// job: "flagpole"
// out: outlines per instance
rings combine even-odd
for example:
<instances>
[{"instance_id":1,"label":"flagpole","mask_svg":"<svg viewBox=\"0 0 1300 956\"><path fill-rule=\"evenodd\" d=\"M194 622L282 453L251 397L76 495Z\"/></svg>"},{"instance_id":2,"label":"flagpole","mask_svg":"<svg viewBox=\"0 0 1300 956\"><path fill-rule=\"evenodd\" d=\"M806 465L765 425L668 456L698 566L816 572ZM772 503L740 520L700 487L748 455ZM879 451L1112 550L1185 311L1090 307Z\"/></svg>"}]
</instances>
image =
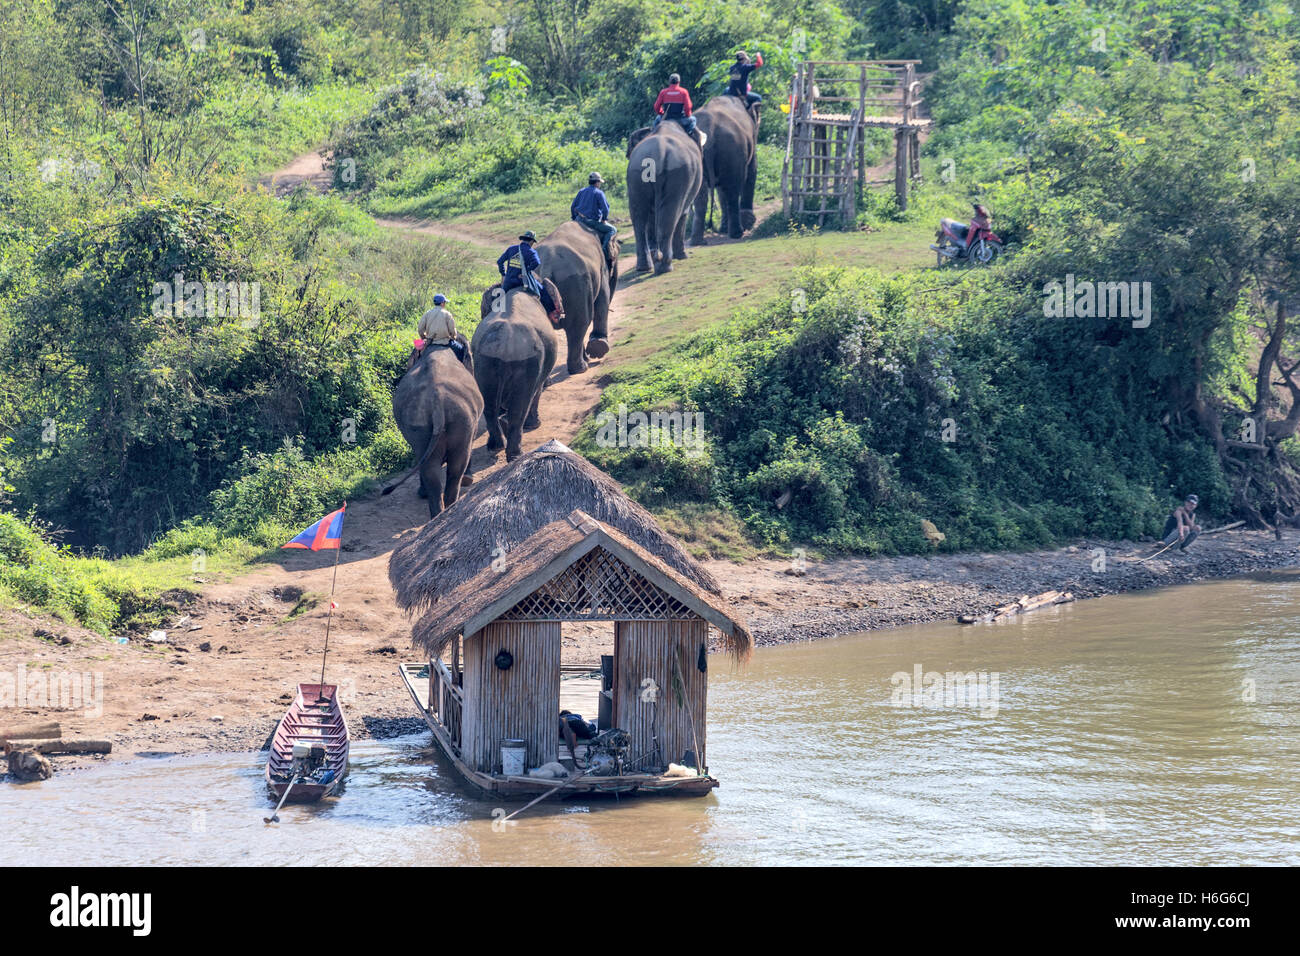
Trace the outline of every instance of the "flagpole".
<instances>
[{"instance_id":1,"label":"flagpole","mask_svg":"<svg viewBox=\"0 0 1300 956\"><path fill-rule=\"evenodd\" d=\"M342 521L340 527L339 542L336 551L336 559L333 572L330 596L330 605L327 616L327 624L324 648L322 658L322 668L318 694L318 703L324 702L324 685L327 652L334 605L334 598L337 579L337 574L342 548ZM343 507L345 512L346 506L346 501Z\"/></svg>"}]
</instances>

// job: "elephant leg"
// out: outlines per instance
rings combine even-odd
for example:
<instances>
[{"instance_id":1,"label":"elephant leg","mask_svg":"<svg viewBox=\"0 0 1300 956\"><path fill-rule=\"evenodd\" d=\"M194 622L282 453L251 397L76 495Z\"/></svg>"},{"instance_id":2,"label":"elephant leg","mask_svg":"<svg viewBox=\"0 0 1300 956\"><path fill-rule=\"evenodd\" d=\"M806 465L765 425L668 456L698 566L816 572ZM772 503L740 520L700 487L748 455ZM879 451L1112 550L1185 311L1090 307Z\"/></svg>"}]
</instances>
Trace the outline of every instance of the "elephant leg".
<instances>
[{"instance_id":1,"label":"elephant leg","mask_svg":"<svg viewBox=\"0 0 1300 956\"><path fill-rule=\"evenodd\" d=\"M711 190L708 186L703 185L694 200L692 226L690 242L692 246L701 246L705 244L706 220Z\"/></svg>"},{"instance_id":2,"label":"elephant leg","mask_svg":"<svg viewBox=\"0 0 1300 956\"><path fill-rule=\"evenodd\" d=\"M756 224L756 217L753 211L754 195L756 187L757 163L756 159L751 161L747 169L745 182L740 199L742 226L745 230L752 230Z\"/></svg>"},{"instance_id":3,"label":"elephant leg","mask_svg":"<svg viewBox=\"0 0 1300 956\"><path fill-rule=\"evenodd\" d=\"M668 184L658 183L660 194L656 197L653 230L655 238L655 248L653 253L654 269L656 275L671 271L675 248L673 242L678 229L681 206L668 196Z\"/></svg>"},{"instance_id":4,"label":"elephant leg","mask_svg":"<svg viewBox=\"0 0 1300 956\"><path fill-rule=\"evenodd\" d=\"M443 509L444 487L444 463L446 439L445 435L440 435L435 439L436 443L434 448L427 457L421 472L422 485L428 490L428 503L430 518L436 516Z\"/></svg>"},{"instance_id":5,"label":"elephant leg","mask_svg":"<svg viewBox=\"0 0 1300 956\"><path fill-rule=\"evenodd\" d=\"M586 355L592 358L601 358L609 352L608 336L608 317L610 305L610 295L603 290L598 296L594 304L592 330L586 348Z\"/></svg>"},{"instance_id":6,"label":"elephant leg","mask_svg":"<svg viewBox=\"0 0 1300 956\"><path fill-rule=\"evenodd\" d=\"M413 430L406 436L415 457L414 464L418 464L424 454L430 440L434 437L431 429L426 427ZM417 494L421 498L427 498L429 493L425 481L423 468L419 475L419 482Z\"/></svg>"},{"instance_id":7,"label":"elephant leg","mask_svg":"<svg viewBox=\"0 0 1300 956\"><path fill-rule=\"evenodd\" d=\"M636 247L636 264L635 268L637 272L645 272L651 270L649 242L648 235L649 231L646 227L645 216L633 216L634 235Z\"/></svg>"},{"instance_id":8,"label":"elephant leg","mask_svg":"<svg viewBox=\"0 0 1300 956\"><path fill-rule=\"evenodd\" d=\"M672 259L683 260L688 258L686 247L685 237L686 225L686 213L684 208L678 220L672 236Z\"/></svg>"},{"instance_id":9,"label":"elephant leg","mask_svg":"<svg viewBox=\"0 0 1300 956\"><path fill-rule=\"evenodd\" d=\"M528 362L528 370L518 372L514 383L515 387L510 390L506 420L506 462L514 461L521 453L522 433L525 429L530 413L535 414L534 387L530 388L539 369L539 362L535 359ZM540 425L539 421L533 427Z\"/></svg>"},{"instance_id":10,"label":"elephant leg","mask_svg":"<svg viewBox=\"0 0 1300 956\"><path fill-rule=\"evenodd\" d=\"M469 476L467 473L470 460L470 443L467 438L455 441L448 455L446 470L446 482L443 494L443 500L444 506L449 506L457 500L461 486Z\"/></svg>"},{"instance_id":11,"label":"elephant leg","mask_svg":"<svg viewBox=\"0 0 1300 956\"><path fill-rule=\"evenodd\" d=\"M530 366L530 370L536 374L536 385L530 396L526 407L527 413L523 423L523 430L530 431L538 429L541 425L539 409L540 403L540 397L545 387L546 380L554 364L554 359L549 363L543 370L538 366Z\"/></svg>"},{"instance_id":12,"label":"elephant leg","mask_svg":"<svg viewBox=\"0 0 1300 956\"><path fill-rule=\"evenodd\" d=\"M740 210L740 204L741 198L739 189L735 188L734 183L719 189L720 206L724 211L724 230L731 239L740 239L743 235L743 228Z\"/></svg>"},{"instance_id":13,"label":"elephant leg","mask_svg":"<svg viewBox=\"0 0 1300 956\"><path fill-rule=\"evenodd\" d=\"M498 359L484 359L478 363L476 379L480 392L484 399L484 419L488 439L486 447L489 451L495 451L504 447L503 431L501 421L500 395L503 370Z\"/></svg>"},{"instance_id":14,"label":"elephant leg","mask_svg":"<svg viewBox=\"0 0 1300 956\"><path fill-rule=\"evenodd\" d=\"M567 369L570 374L579 374L589 369L584 353L584 344L590 324L590 320L585 309L573 309L568 314L570 323L566 329L566 335L567 355L566 359Z\"/></svg>"}]
</instances>

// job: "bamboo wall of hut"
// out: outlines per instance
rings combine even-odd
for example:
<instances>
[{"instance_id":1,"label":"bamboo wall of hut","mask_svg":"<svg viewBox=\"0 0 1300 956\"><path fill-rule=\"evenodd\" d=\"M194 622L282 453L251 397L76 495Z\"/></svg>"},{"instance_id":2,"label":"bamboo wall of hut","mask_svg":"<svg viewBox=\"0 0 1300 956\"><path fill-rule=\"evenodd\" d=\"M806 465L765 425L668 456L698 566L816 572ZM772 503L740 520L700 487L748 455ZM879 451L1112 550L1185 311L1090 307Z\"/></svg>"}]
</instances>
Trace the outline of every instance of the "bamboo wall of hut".
<instances>
[{"instance_id":1,"label":"bamboo wall of hut","mask_svg":"<svg viewBox=\"0 0 1300 956\"><path fill-rule=\"evenodd\" d=\"M558 716L561 673L561 624L557 621L495 621L464 641L464 656L462 736L462 759L474 770L490 774L501 771L500 745L503 738L526 740L526 766L535 767L557 760L559 732ZM513 656L513 665L504 671L496 666L495 659L503 649Z\"/></svg>"},{"instance_id":2,"label":"bamboo wall of hut","mask_svg":"<svg viewBox=\"0 0 1300 956\"><path fill-rule=\"evenodd\" d=\"M633 762L656 749L656 736L662 760L648 756L648 763L680 762L686 750L696 751L699 760L704 761L707 675L697 667L701 646L707 651L708 623L700 618L672 621L629 621L616 623L614 662L614 725L627 729L632 739L630 757Z\"/></svg>"}]
</instances>

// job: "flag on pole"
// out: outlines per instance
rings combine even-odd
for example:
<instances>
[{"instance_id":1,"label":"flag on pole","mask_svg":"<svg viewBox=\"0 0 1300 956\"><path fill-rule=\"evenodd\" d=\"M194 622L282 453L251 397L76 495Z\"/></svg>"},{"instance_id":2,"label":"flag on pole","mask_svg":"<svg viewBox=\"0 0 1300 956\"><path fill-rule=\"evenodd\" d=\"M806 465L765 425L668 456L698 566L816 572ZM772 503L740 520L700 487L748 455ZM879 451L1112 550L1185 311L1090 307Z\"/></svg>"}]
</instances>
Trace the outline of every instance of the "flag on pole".
<instances>
[{"instance_id":1,"label":"flag on pole","mask_svg":"<svg viewBox=\"0 0 1300 956\"><path fill-rule=\"evenodd\" d=\"M282 546L282 549L309 549L314 551L324 549L339 549L341 544L341 534L346 507L345 502L343 507L321 519L300 533L289 542Z\"/></svg>"}]
</instances>

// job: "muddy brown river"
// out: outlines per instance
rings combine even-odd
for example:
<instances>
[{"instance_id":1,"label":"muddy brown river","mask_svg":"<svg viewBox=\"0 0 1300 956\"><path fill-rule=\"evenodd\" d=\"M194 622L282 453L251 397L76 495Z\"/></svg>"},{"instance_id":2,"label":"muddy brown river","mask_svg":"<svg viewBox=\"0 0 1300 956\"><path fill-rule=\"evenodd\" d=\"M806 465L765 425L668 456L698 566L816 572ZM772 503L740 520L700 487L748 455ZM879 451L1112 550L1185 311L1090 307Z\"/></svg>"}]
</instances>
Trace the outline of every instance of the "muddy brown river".
<instances>
[{"instance_id":1,"label":"muddy brown river","mask_svg":"<svg viewBox=\"0 0 1300 956\"><path fill-rule=\"evenodd\" d=\"M1101 599L1039 612L1005 625L911 627L759 651L743 672L713 659L707 760L723 786L707 799L544 802L504 828L493 822L494 804L471 799L429 748L428 735L355 743L346 791L320 807L287 807L277 828L262 824L269 811L257 753L122 761L32 785L0 784L0 828L10 864L821 864L1297 864L1300 858L1300 574L1286 572Z\"/></svg>"}]
</instances>

